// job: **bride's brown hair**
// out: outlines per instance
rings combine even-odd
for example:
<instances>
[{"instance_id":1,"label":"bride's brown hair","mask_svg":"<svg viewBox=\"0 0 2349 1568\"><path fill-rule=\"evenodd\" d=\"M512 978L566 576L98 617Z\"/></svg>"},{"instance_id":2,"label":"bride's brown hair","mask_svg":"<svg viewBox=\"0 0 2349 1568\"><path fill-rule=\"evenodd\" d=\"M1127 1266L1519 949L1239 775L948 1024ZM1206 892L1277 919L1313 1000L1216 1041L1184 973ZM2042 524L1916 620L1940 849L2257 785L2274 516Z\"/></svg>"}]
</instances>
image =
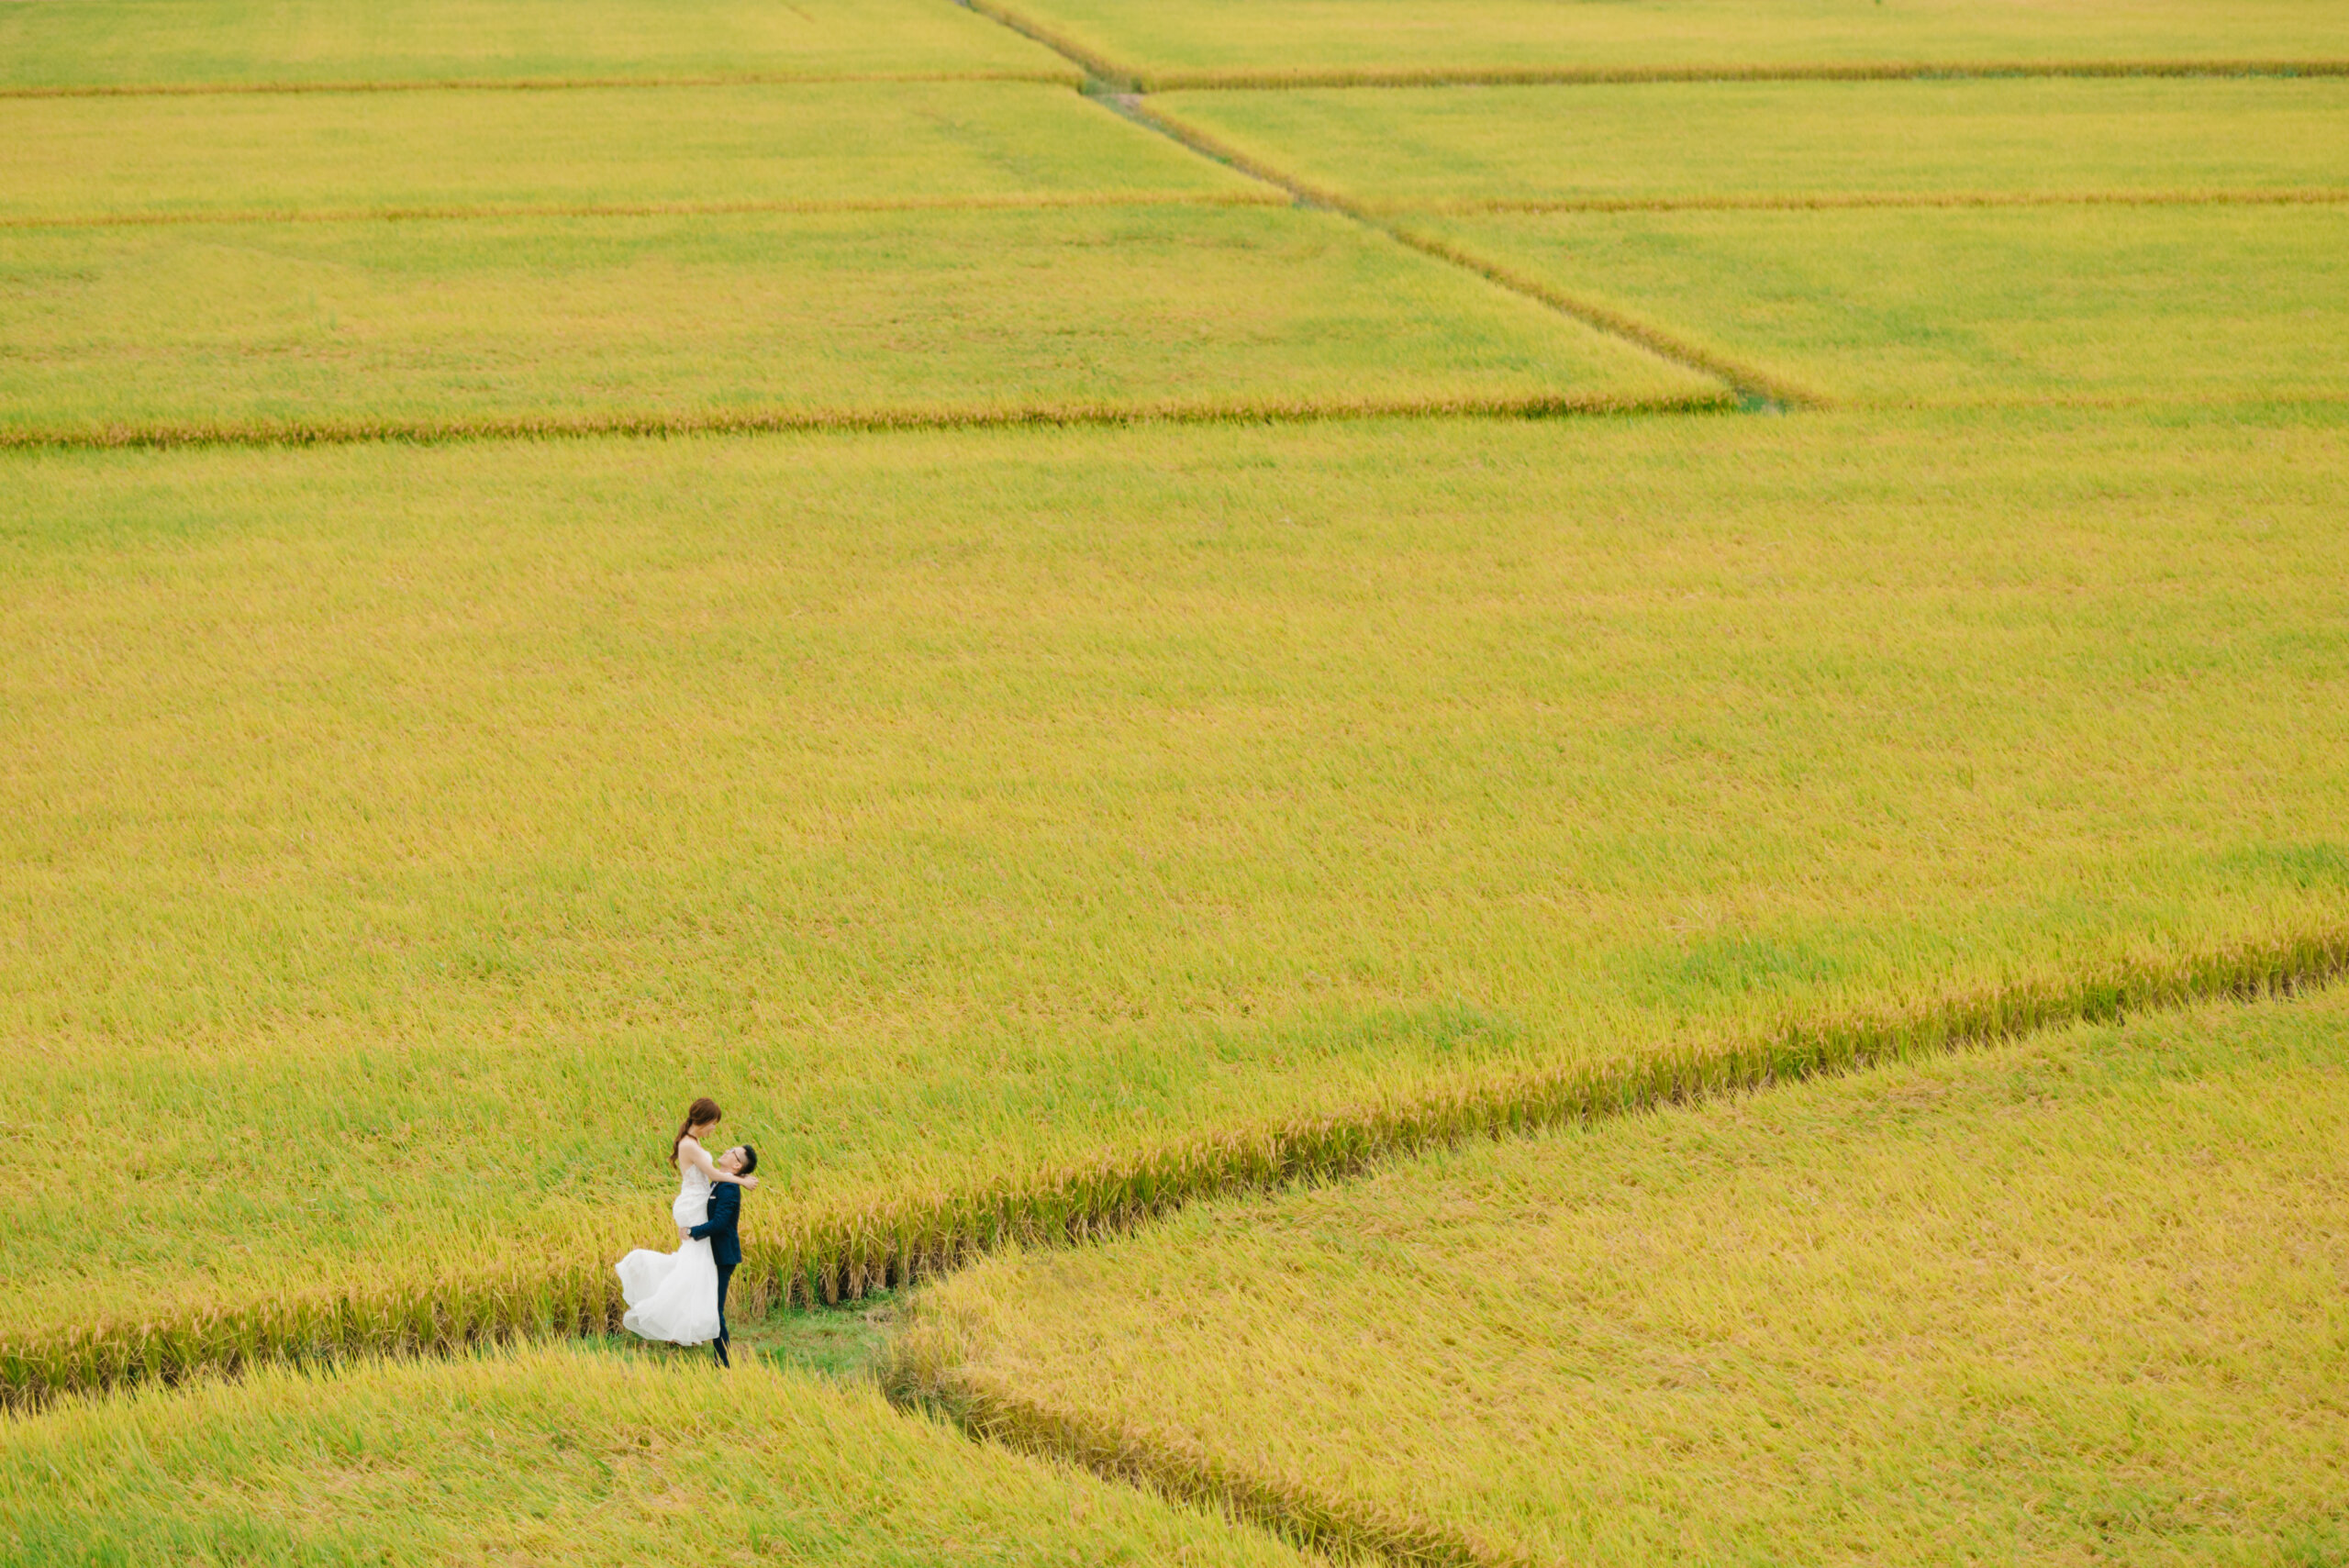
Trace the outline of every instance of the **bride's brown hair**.
<instances>
[{"instance_id":1,"label":"bride's brown hair","mask_svg":"<svg viewBox=\"0 0 2349 1568\"><path fill-rule=\"evenodd\" d=\"M674 1169L677 1164L677 1149L693 1126L715 1123L722 1119L723 1112L714 1099L703 1095L693 1102L674 1140L669 1162Z\"/></svg>"}]
</instances>

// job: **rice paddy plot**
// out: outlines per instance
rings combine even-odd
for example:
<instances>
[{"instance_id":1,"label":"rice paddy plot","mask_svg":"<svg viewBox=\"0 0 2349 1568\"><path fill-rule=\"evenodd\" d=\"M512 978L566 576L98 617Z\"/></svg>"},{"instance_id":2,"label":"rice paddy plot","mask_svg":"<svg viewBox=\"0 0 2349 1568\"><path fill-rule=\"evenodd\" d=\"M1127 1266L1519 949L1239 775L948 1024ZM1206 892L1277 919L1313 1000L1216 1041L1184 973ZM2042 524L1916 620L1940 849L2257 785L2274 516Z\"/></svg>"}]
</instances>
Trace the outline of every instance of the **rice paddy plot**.
<instances>
[{"instance_id":1,"label":"rice paddy plot","mask_svg":"<svg viewBox=\"0 0 2349 1568\"><path fill-rule=\"evenodd\" d=\"M14 154L0 168L0 222L39 223L264 213L309 217L462 208L883 205L1051 199L1286 198L1110 113L1062 86L1011 83L620 88L589 93L317 94L0 100L0 139Z\"/></svg>"},{"instance_id":2,"label":"rice paddy plot","mask_svg":"<svg viewBox=\"0 0 2349 1568\"><path fill-rule=\"evenodd\" d=\"M2179 404L2339 398L2349 392L2349 207L2306 206L1509 215L1401 219L1408 232L1559 299L1582 301L1827 397L1918 405L2043 401Z\"/></svg>"},{"instance_id":3,"label":"rice paddy plot","mask_svg":"<svg viewBox=\"0 0 2349 1568\"><path fill-rule=\"evenodd\" d=\"M2155 1017L1525 1140L1467 1147L1341 1186L1189 1208L1151 1230L1095 1248L985 1262L918 1297L897 1376L957 1394L999 1430L1200 1485L1208 1473L1271 1510L1464 1544L1467 1562L2330 1562L2349 1544L2339 1479L2349 1462L2339 1283L2349 1264L2349 996L2336 991L2299 1002Z\"/></svg>"},{"instance_id":4,"label":"rice paddy plot","mask_svg":"<svg viewBox=\"0 0 2349 1568\"><path fill-rule=\"evenodd\" d=\"M244 439L385 430L495 431L518 426L774 418L958 417L1194 406L1241 413L1286 406L1579 400L1608 406L1719 395L1717 384L1326 214L1268 208L1141 208L0 230L0 436L109 439L118 435Z\"/></svg>"},{"instance_id":5,"label":"rice paddy plot","mask_svg":"<svg viewBox=\"0 0 2349 1568\"><path fill-rule=\"evenodd\" d=\"M2292 195L2349 198L2349 79L2043 79L1679 83L1569 86L1374 88L1177 93L1151 99L1152 112L1348 203L1389 209L1469 210L1491 206L2075 197L2131 200L2232 194L2277 198Z\"/></svg>"},{"instance_id":6,"label":"rice paddy plot","mask_svg":"<svg viewBox=\"0 0 2349 1568\"><path fill-rule=\"evenodd\" d=\"M748 1234L765 1248L814 1223L1077 1172L1169 1149L1214 1161L1280 1132L1609 1062L1653 1060L1980 995L2340 930L2349 879L2349 538L2338 525L2349 447L2340 409L2196 422L2009 413L1692 420L1459 421L0 456L0 1337L19 1349L101 1327L415 1287L457 1322L665 1236L675 1102L710 1093L764 1156ZM56 1200L60 1150L102 1172L113 1242L94 1252L86 1207Z\"/></svg>"},{"instance_id":7,"label":"rice paddy plot","mask_svg":"<svg viewBox=\"0 0 2349 1568\"><path fill-rule=\"evenodd\" d=\"M1984 6L1966 0L1898 0L1881 6L1827 0L1637 0L1608 5L1560 5L1527 0L974 0L985 11L1008 17L1091 59L1096 69L1155 90L1244 83L1261 85L1594 76L1614 73L1891 69L1956 65L2028 67L2085 62L2185 63L2217 61L2349 61L2349 18L2337 5L2274 0L2223 5L2217 0L2064 0L2028 6Z\"/></svg>"},{"instance_id":8,"label":"rice paddy plot","mask_svg":"<svg viewBox=\"0 0 2349 1568\"><path fill-rule=\"evenodd\" d=\"M546 1348L446 1363L363 1363L316 1377L263 1372L241 1380L72 1406L30 1418L0 1420L0 1528L11 1565L164 1562L436 1564L471 1562L634 1565L674 1560L821 1562L874 1568L1188 1562L1275 1568L1307 1560L1272 1537L1038 1461L973 1444L943 1425L891 1410L873 1389L775 1372L743 1360L721 1378L701 1356L669 1363Z\"/></svg>"},{"instance_id":9,"label":"rice paddy plot","mask_svg":"<svg viewBox=\"0 0 2349 1568\"><path fill-rule=\"evenodd\" d=\"M599 80L953 76L1011 76L1074 83L1081 74L1053 54L957 6L923 0L797 0L788 6L754 0L667 0L655 7L617 0L504 0L490 7L448 0L12 0L0 6L0 89L359 84L409 86L460 81L558 83Z\"/></svg>"}]
</instances>

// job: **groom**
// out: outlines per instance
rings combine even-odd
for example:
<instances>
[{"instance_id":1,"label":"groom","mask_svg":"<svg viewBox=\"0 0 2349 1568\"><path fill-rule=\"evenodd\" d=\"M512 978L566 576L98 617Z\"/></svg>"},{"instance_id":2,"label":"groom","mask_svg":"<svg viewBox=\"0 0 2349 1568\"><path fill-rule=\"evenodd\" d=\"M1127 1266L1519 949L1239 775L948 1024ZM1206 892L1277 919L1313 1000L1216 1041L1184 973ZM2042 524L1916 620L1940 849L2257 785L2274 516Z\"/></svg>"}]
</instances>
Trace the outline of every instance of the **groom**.
<instances>
[{"instance_id":1,"label":"groom","mask_svg":"<svg viewBox=\"0 0 2349 1568\"><path fill-rule=\"evenodd\" d=\"M705 1221L689 1231L690 1238L710 1240L718 1273L718 1333L713 1343L718 1363L730 1367L729 1353L729 1335L725 1318L725 1303L731 1276L742 1257L738 1230L739 1213L743 1187L736 1183L717 1183L711 1191ZM728 1149L714 1162L719 1170L742 1177L753 1174L757 1162L756 1150L746 1143Z\"/></svg>"}]
</instances>

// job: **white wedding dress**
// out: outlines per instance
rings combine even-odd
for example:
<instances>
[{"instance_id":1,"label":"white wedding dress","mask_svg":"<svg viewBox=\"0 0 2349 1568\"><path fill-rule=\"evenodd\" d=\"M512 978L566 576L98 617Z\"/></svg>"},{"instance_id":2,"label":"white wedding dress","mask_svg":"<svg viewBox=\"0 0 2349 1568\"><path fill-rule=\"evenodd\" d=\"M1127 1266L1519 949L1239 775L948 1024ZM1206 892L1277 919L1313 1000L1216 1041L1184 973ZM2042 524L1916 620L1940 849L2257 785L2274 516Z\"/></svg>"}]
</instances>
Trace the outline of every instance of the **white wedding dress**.
<instances>
[{"instance_id":1,"label":"white wedding dress","mask_svg":"<svg viewBox=\"0 0 2349 1568\"><path fill-rule=\"evenodd\" d=\"M710 1240L683 1239L675 1252L665 1253L641 1249L632 1251L616 1265L627 1307L623 1327L645 1339L685 1344L699 1344L714 1340L718 1333L718 1273ZM697 1168L687 1168L672 1215L682 1230L705 1221L711 1188L710 1179Z\"/></svg>"}]
</instances>

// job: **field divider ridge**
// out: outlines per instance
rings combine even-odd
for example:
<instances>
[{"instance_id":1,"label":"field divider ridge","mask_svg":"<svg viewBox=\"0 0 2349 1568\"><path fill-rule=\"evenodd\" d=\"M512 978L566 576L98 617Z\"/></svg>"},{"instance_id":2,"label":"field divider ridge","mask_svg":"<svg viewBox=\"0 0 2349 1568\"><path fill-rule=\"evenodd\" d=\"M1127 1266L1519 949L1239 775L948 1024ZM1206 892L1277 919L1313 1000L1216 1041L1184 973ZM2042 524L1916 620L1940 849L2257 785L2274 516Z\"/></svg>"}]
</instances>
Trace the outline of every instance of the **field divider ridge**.
<instances>
[{"instance_id":1,"label":"field divider ridge","mask_svg":"<svg viewBox=\"0 0 2349 1568\"><path fill-rule=\"evenodd\" d=\"M1096 74L1147 93L1183 91L1277 91L1350 87L1558 86L1688 83L2155 78L2336 77L2349 74L2349 59L2152 59L2045 61L1918 61L1461 67L1333 67L1275 71L1244 70L1151 70L1117 64ZM992 16L1000 0L973 1L973 7ZM1043 33L1019 29L1036 40L1056 48Z\"/></svg>"},{"instance_id":2,"label":"field divider ridge","mask_svg":"<svg viewBox=\"0 0 2349 1568\"><path fill-rule=\"evenodd\" d=\"M1120 1233L1192 1201L1353 1176L1382 1162L1483 1138L1512 1137L2013 1039L2036 1030L2222 999L2287 995L2349 973L2349 924L2191 953L2127 957L2072 976L2042 976L1886 1006L1784 1018L1761 1029L1611 1060L1477 1075L1280 1122L1205 1132L952 1190L873 1197L764 1218L734 1284L744 1314L779 1304L834 1303L930 1278L1005 1246L1063 1246ZM487 1343L617 1332L623 1308L611 1262L629 1243L631 1219L616 1215L562 1238L562 1251L513 1261L500 1272L337 1287L199 1310L0 1337L0 1408L32 1408L60 1397L140 1383L171 1383L266 1362L326 1362L361 1354L450 1354Z\"/></svg>"},{"instance_id":3,"label":"field divider ridge","mask_svg":"<svg viewBox=\"0 0 2349 1568\"><path fill-rule=\"evenodd\" d=\"M1138 1433L1104 1418L1091 1418L1030 1397L1003 1384L906 1353L902 1339L883 1374L884 1391L898 1407L941 1413L974 1440L1081 1468L1114 1484L1134 1486L1181 1505L1209 1507L1342 1562L1368 1558L1412 1568L1537 1568L1535 1560L1474 1535L1364 1503L1335 1500L1297 1481L1252 1473L1174 1438Z\"/></svg>"},{"instance_id":4,"label":"field divider ridge","mask_svg":"<svg viewBox=\"0 0 2349 1568\"><path fill-rule=\"evenodd\" d=\"M1258 206L1288 205L1288 197L1277 191L1086 192L818 199L762 199L627 203L434 204L370 208L265 209L142 213L98 213L0 217L0 230L70 228L493 220L508 219L762 216L1185 206Z\"/></svg>"},{"instance_id":5,"label":"field divider ridge","mask_svg":"<svg viewBox=\"0 0 2349 1568\"><path fill-rule=\"evenodd\" d=\"M1727 395L1631 396L1594 393L1496 395L1037 402L1032 404L674 412L640 411L574 416L495 416L454 419L383 417L129 422L75 428L0 429L0 450L98 450L214 447L283 448L375 443L433 445L474 441L1041 428L1115 428L1151 424L1277 424L1394 417L1537 418L1719 412L1736 406Z\"/></svg>"},{"instance_id":6,"label":"field divider ridge","mask_svg":"<svg viewBox=\"0 0 2349 1568\"><path fill-rule=\"evenodd\" d=\"M1418 200L1406 198L1358 202L1364 212L1383 218L1566 214L1621 214L1720 211L1744 212L1903 209L1956 209L2086 206L2278 206L2349 205L2349 187L2278 187L2275 188L2083 189L2034 192L1963 191L1939 192L1766 193L1642 196L1502 197Z\"/></svg>"},{"instance_id":7,"label":"field divider ridge","mask_svg":"<svg viewBox=\"0 0 2349 1568\"><path fill-rule=\"evenodd\" d=\"M887 72L726 72L652 76L513 77L461 77L373 81L366 80L255 82L35 83L0 85L0 99L284 95L429 92L558 92L624 89L847 84L931 84L950 83L1003 83L1068 86L1078 80L1073 71L980 70Z\"/></svg>"},{"instance_id":8,"label":"field divider ridge","mask_svg":"<svg viewBox=\"0 0 2349 1568\"><path fill-rule=\"evenodd\" d=\"M1120 91L1135 92L1150 90L1139 67L1117 60L1001 0L952 0L956 4L1061 55L1085 72L1089 84L1097 82Z\"/></svg>"},{"instance_id":9,"label":"field divider ridge","mask_svg":"<svg viewBox=\"0 0 2349 1568\"><path fill-rule=\"evenodd\" d=\"M1114 111L1173 139L1196 152L1292 193L1299 202L1337 212L1428 258L1475 273L1489 283L1673 361L1726 382L1742 404L1765 403L1822 408L1833 401L1825 395L1776 373L1742 361L1673 330L1604 304L1570 294L1396 221L1394 215L1329 187L1318 185L1271 164L1264 159L1158 108L1140 95L1116 95L1104 100Z\"/></svg>"}]
</instances>

